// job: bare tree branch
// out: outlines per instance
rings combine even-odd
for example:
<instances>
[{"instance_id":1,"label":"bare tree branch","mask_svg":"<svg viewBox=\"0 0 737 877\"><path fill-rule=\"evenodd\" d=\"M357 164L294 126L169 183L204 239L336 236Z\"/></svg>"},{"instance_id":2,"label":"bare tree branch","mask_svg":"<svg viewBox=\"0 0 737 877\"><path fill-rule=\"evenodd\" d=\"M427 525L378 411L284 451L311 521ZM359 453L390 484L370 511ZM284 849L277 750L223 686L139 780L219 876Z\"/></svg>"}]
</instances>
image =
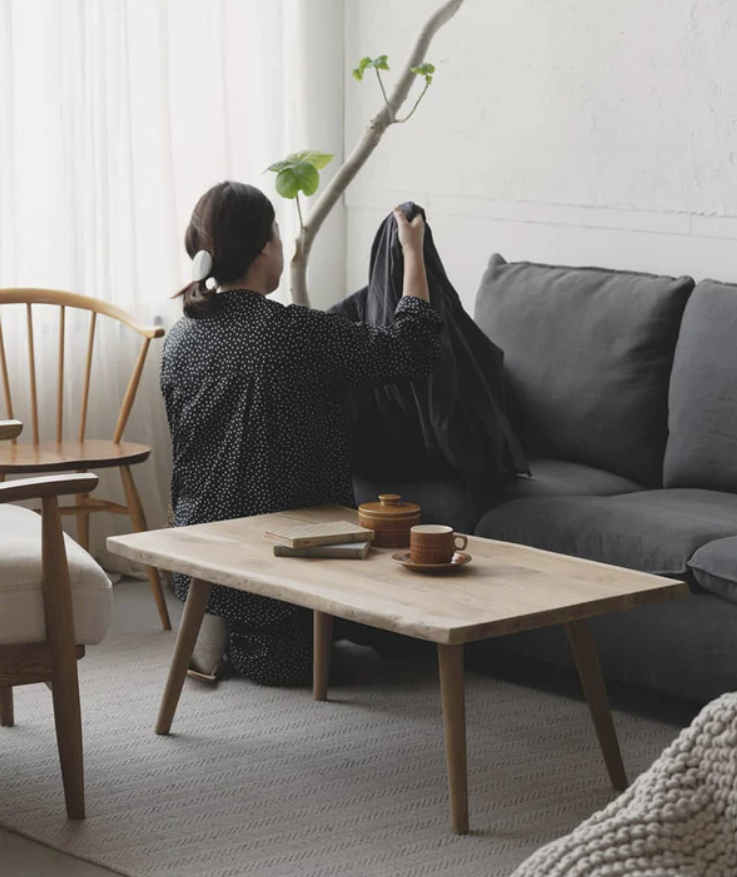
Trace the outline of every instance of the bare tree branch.
<instances>
[{"instance_id":1,"label":"bare tree branch","mask_svg":"<svg viewBox=\"0 0 737 877\"><path fill-rule=\"evenodd\" d=\"M398 119L398 118L394 120L396 124L402 124L407 122L413 116L429 87L430 83L426 81L425 85L408 115L402 119Z\"/></svg>"},{"instance_id":2,"label":"bare tree branch","mask_svg":"<svg viewBox=\"0 0 737 877\"><path fill-rule=\"evenodd\" d=\"M386 107L389 108L391 114L391 109L389 104L389 100L384 86L380 71L377 67L375 70L378 81L384 101Z\"/></svg>"},{"instance_id":3,"label":"bare tree branch","mask_svg":"<svg viewBox=\"0 0 737 877\"><path fill-rule=\"evenodd\" d=\"M398 112L407 98L415 79L411 69L422 64L434 36L457 12L465 0L446 0L427 21L421 30L399 78L385 104L370 122L359 142L318 198L309 215L297 244L290 268L291 294L293 303L309 306L306 278L307 266L314 238L332 209L378 145L384 133L397 117Z\"/></svg>"}]
</instances>

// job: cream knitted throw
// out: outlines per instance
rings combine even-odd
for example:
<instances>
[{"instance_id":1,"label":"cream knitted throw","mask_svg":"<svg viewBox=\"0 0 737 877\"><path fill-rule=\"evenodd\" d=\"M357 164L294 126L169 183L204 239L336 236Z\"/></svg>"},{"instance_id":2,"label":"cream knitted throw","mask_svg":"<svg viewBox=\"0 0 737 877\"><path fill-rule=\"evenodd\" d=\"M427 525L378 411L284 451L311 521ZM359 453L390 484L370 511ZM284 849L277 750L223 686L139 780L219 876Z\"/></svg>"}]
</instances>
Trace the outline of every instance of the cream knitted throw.
<instances>
[{"instance_id":1,"label":"cream knitted throw","mask_svg":"<svg viewBox=\"0 0 737 877\"><path fill-rule=\"evenodd\" d=\"M595 814L570 834L540 849L514 872L513 877L634 877L737 877L737 694L727 694L711 703L659 758L627 791L603 810Z\"/></svg>"}]
</instances>

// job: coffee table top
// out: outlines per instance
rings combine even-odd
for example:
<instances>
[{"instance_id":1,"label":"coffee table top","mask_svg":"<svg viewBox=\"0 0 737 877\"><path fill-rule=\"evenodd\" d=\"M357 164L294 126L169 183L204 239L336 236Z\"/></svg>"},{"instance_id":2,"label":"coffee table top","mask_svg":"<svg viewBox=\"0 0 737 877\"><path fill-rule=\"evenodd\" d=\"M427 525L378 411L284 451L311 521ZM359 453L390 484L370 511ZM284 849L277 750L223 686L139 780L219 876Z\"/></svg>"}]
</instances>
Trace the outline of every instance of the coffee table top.
<instances>
[{"instance_id":1,"label":"coffee table top","mask_svg":"<svg viewBox=\"0 0 737 877\"><path fill-rule=\"evenodd\" d=\"M437 643L457 644L607 614L644 604L664 602L688 596L688 588L682 582L509 543L469 536L468 550L474 560L464 568L442 575L425 575L404 569L390 559L395 549L373 549L365 560L275 557L263 534L268 528L281 525L342 520L357 522L357 511L337 506L326 506L180 528L173 528L108 538L108 549L131 560L338 616Z\"/></svg>"}]
</instances>

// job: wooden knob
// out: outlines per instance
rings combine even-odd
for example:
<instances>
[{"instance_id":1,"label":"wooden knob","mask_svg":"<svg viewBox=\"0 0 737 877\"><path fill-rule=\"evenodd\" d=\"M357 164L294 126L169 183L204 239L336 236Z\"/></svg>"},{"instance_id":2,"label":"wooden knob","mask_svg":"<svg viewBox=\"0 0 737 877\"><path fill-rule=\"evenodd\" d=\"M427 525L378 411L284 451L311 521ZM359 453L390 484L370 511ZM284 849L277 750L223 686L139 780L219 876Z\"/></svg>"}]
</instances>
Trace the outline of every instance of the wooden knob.
<instances>
[{"instance_id":1,"label":"wooden knob","mask_svg":"<svg viewBox=\"0 0 737 877\"><path fill-rule=\"evenodd\" d=\"M379 500L382 506L396 506L400 504L401 500L401 496L396 494L383 494L379 496Z\"/></svg>"}]
</instances>

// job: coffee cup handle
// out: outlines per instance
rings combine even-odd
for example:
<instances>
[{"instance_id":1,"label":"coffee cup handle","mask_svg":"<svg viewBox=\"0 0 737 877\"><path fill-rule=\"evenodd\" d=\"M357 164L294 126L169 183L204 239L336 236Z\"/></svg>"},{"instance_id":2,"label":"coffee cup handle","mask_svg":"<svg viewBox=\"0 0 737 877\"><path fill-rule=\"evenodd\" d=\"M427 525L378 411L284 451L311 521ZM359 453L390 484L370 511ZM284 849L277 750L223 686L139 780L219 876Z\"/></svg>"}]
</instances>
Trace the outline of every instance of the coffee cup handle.
<instances>
[{"instance_id":1,"label":"coffee cup handle","mask_svg":"<svg viewBox=\"0 0 737 877\"><path fill-rule=\"evenodd\" d=\"M466 549L468 542L466 535L454 534L454 540L455 550L462 551ZM461 540L460 545L458 540Z\"/></svg>"}]
</instances>

